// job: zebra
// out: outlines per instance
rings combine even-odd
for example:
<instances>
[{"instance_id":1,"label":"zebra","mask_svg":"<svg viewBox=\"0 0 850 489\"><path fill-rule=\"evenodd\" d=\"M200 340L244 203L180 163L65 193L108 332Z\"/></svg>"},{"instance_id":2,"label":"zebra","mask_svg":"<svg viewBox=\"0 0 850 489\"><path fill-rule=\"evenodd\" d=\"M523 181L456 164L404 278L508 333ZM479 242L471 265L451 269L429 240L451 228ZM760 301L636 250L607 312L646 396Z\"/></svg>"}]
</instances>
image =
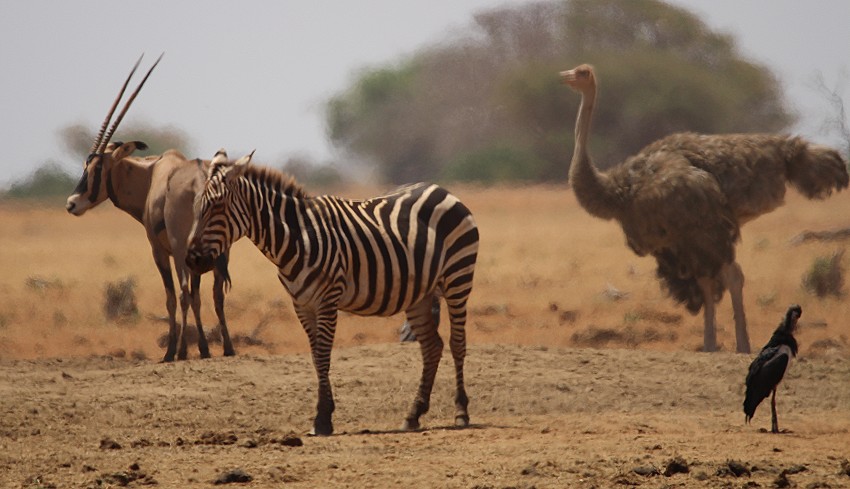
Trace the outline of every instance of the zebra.
<instances>
[{"instance_id":1,"label":"zebra","mask_svg":"<svg viewBox=\"0 0 850 489\"><path fill-rule=\"evenodd\" d=\"M463 372L466 349L465 327L467 302L471 291L480 235L471 212L460 200L438 185L420 183L402 187L387 195L365 200L351 200L333 196L310 197L295 180L274 169L249 164L254 152L232 163L222 148L213 159L204 190L195 200L195 223L191 233L186 265L199 273L212 269L215 259L243 236L247 236L278 269L278 278L293 300L294 308L307 335L318 380L318 402L311 435L333 434L332 414L335 408L329 377L330 357L339 310L365 316L388 316L404 311L420 346L423 364L419 389L401 430L419 430L419 417L428 411L431 393L443 346L431 311L435 295L445 299L450 319L450 347L456 373L455 426L469 426L468 403Z\"/></svg>"}]
</instances>

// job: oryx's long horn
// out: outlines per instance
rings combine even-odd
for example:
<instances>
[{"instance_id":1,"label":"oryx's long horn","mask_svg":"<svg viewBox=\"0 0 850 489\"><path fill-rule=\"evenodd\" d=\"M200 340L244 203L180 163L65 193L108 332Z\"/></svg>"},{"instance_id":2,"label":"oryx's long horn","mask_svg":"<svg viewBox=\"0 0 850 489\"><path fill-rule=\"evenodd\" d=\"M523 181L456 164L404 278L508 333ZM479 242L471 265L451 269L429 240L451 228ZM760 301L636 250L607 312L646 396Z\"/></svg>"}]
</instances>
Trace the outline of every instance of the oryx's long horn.
<instances>
[{"instance_id":1,"label":"oryx's long horn","mask_svg":"<svg viewBox=\"0 0 850 489\"><path fill-rule=\"evenodd\" d=\"M144 55L143 53L135 64L123 85L118 95L110 109L91 148L90 153L95 153L100 146L100 143L117 106L121 99L131 79L139 65Z\"/></svg>"},{"instance_id":2,"label":"oryx's long horn","mask_svg":"<svg viewBox=\"0 0 850 489\"><path fill-rule=\"evenodd\" d=\"M136 97L152 72L164 55L164 53L162 53L151 67L136 89L128 99L124 107L115 120L103 139L99 144L97 151L102 152L110 140L113 134Z\"/></svg>"}]
</instances>

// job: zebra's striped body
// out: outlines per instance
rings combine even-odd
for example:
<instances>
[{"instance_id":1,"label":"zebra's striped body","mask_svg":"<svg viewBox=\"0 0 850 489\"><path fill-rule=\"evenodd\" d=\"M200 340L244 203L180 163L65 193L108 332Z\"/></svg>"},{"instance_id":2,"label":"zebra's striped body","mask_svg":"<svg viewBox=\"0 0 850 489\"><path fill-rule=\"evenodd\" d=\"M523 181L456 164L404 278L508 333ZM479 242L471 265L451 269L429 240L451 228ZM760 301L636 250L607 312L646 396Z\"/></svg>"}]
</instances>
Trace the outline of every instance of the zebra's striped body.
<instances>
[{"instance_id":1,"label":"zebra's striped body","mask_svg":"<svg viewBox=\"0 0 850 489\"><path fill-rule=\"evenodd\" d=\"M361 315L385 316L405 312L423 352L423 372L417 397L405 422L405 429L419 428L419 417L428 410L430 395L443 346L430 311L434 296L445 297L451 322L450 345L456 369L456 424L468 425L467 400L463 380L466 310L478 248L478 231L471 213L458 199L437 185L419 184L407 186L385 196L359 201L330 196L309 197L291 180L274 170L249 166L250 156L230 164L221 151L216 157L204 191L196 205L196 221L186 262L197 271L209 268L216 257L242 236L248 236L278 269L278 277L292 297L297 314L309 338L319 382L319 402L313 431L317 434L332 434L331 414L334 406L328 375L331 350L339 309Z\"/></svg>"}]
</instances>

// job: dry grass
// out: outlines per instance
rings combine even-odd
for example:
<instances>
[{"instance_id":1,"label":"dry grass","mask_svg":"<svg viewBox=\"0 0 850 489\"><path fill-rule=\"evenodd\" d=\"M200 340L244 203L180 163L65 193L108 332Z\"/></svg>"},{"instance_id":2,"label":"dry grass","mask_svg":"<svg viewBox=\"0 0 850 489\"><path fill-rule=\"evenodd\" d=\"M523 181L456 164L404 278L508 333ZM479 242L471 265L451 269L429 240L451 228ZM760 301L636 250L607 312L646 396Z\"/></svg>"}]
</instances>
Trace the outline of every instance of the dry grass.
<instances>
[{"instance_id":1,"label":"dry grass","mask_svg":"<svg viewBox=\"0 0 850 489\"><path fill-rule=\"evenodd\" d=\"M629 252L617 224L591 218L579 207L569 189L555 185L518 188L451 188L473 211L481 231L481 245L468 329L471 344L503 343L557 347L577 346L588 333L607 331L621 339L607 346L692 351L702 346L702 317L689 315L662 294L654 275L654 261ZM0 358L27 358L100 354L121 350L158 359L163 353L156 340L168 327L155 318L165 316L164 294L142 226L108 203L80 218L67 215L62 208L25 207L6 203L0 206L0 270ZM841 346L850 333L846 320L850 307L842 298L815 299L799 286L814 257L834 252L836 243L807 242L793 247L788 241L804 229L820 230L847 227L846 209L850 206L850 193L844 192L824 202L809 202L790 190L786 206L745 226L737 254L746 274L745 301L754 349L762 346L789 303L799 303L805 308L800 339L804 356L813 343L830 338ZM263 353L305 352L308 345L285 292L276 279L274 267L246 239L236 244L231 262L233 288L225 303L231 332L261 339L262 346L242 345L239 351ZM401 318L363 318L342 314L336 343L343 346L395 342ZM140 319L131 323L114 324L104 318L102 297L106 284L127 277L135 279ZM727 296L718 307L719 343L728 350L734 347L731 308ZM214 327L210 278L205 277L203 295L205 327ZM341 192L349 197L367 197L381 190L357 188ZM615 301L605 290L619 289L625 296Z\"/></svg>"}]
</instances>

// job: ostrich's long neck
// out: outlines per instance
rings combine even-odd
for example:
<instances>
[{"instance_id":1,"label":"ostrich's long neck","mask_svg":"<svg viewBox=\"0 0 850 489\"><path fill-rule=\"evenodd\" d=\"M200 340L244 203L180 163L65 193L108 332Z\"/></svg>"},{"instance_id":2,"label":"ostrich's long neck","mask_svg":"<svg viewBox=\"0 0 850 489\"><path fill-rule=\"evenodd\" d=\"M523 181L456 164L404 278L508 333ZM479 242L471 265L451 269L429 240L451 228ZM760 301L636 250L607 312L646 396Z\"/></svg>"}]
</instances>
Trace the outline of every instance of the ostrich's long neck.
<instances>
[{"instance_id":1,"label":"ostrich's long neck","mask_svg":"<svg viewBox=\"0 0 850 489\"><path fill-rule=\"evenodd\" d=\"M575 145L570 169L569 180L572 187L581 206L589 213L599 218L608 219L615 217L617 211L615 193L609 177L594 168L587 150L587 146L596 96L596 87L592 87L583 92L575 129Z\"/></svg>"}]
</instances>

